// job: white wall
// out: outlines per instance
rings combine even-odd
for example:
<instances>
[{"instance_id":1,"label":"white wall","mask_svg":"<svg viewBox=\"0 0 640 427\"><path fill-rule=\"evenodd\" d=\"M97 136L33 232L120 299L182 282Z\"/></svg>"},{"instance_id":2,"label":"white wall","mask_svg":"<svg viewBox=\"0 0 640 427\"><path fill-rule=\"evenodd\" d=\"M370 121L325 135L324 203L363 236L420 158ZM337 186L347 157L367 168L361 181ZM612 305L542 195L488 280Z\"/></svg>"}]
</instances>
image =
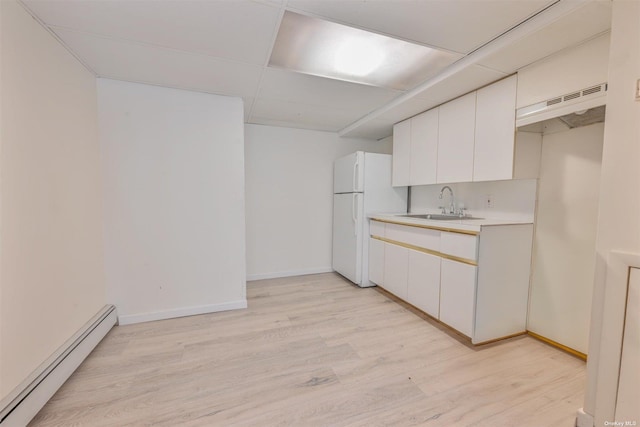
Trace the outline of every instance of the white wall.
<instances>
[{"instance_id":1,"label":"white wall","mask_svg":"<svg viewBox=\"0 0 640 427\"><path fill-rule=\"evenodd\" d=\"M244 166L243 129L243 105L240 99L103 79L98 79L98 101L105 202L105 258L108 301L117 306L121 323L135 322L242 307L246 306L245 285Z\"/></svg>"},{"instance_id":2,"label":"white wall","mask_svg":"<svg viewBox=\"0 0 640 427\"><path fill-rule=\"evenodd\" d=\"M363 139L341 138L335 133L256 125L245 125L245 136L247 228L247 276L249 280L309 273L331 271L332 239L332 209L333 161L341 156L360 150L374 152L391 153L391 140L375 141Z\"/></svg>"},{"instance_id":3,"label":"white wall","mask_svg":"<svg viewBox=\"0 0 640 427\"><path fill-rule=\"evenodd\" d=\"M542 130L539 132L527 132L516 130L516 144L514 156L514 179L537 179L539 174L542 144Z\"/></svg>"},{"instance_id":4,"label":"white wall","mask_svg":"<svg viewBox=\"0 0 640 427\"><path fill-rule=\"evenodd\" d=\"M597 425L601 425L606 420L613 421L608 413L609 403L595 400L599 388L615 389L618 379L618 370L607 365L602 368L602 375L598 375L602 356L606 354L614 354L611 348L601 347L602 337L621 334L621 325L603 318L605 295L610 293L626 295L626 289L611 290L609 286L626 286L625 282L606 284L607 271L610 267L609 255L612 250L617 250L640 254L640 170L640 102L636 101L634 95L637 80L640 76L640 2L613 0L613 10L609 67L607 105L601 175L598 226L596 245L596 264L589 350L587 391L584 406L585 413L596 416ZM603 329L603 324L613 325ZM610 384L600 384L601 380Z\"/></svg>"},{"instance_id":5,"label":"white wall","mask_svg":"<svg viewBox=\"0 0 640 427\"><path fill-rule=\"evenodd\" d=\"M448 184L453 190L457 207L463 204L467 209L467 214L483 218L519 220L533 222L534 218L536 202L536 179L532 179L459 183ZM414 213L439 213L438 206L449 206L449 193L445 192L443 199L439 199L440 192L444 184L434 184L436 185L415 186L411 188L411 202L410 211ZM490 206L487 199L491 200Z\"/></svg>"},{"instance_id":6,"label":"white wall","mask_svg":"<svg viewBox=\"0 0 640 427\"><path fill-rule=\"evenodd\" d=\"M599 123L592 125L544 135L542 142L542 155L538 191L538 203L534 241L533 264L528 324L529 330L583 353L587 353L595 256L595 247L604 125Z\"/></svg>"},{"instance_id":7,"label":"white wall","mask_svg":"<svg viewBox=\"0 0 640 427\"><path fill-rule=\"evenodd\" d=\"M2 51L1 100L1 180L0 291L2 298L0 309L0 397L5 396L102 308L105 302L102 236L102 195L100 181L95 78L80 64L15 1L5 0L0 2Z\"/></svg>"}]
</instances>

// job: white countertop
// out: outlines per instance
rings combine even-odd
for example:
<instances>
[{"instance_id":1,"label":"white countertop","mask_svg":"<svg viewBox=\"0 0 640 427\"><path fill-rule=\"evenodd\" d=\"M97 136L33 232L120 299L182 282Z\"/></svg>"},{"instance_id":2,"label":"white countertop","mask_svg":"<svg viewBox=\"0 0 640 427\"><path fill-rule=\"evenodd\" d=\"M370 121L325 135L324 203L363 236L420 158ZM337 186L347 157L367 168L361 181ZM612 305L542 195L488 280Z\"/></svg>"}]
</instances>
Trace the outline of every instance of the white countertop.
<instances>
[{"instance_id":1,"label":"white countertop","mask_svg":"<svg viewBox=\"0 0 640 427\"><path fill-rule=\"evenodd\" d=\"M486 218L478 219L462 218L458 220L434 220L406 217L406 213L391 214L388 213L384 214L369 214L368 218L410 225L416 225L436 228L455 229L467 231L473 231L480 232L482 227L491 226L511 225L522 224L532 224L532 221L515 220L495 219Z\"/></svg>"}]
</instances>

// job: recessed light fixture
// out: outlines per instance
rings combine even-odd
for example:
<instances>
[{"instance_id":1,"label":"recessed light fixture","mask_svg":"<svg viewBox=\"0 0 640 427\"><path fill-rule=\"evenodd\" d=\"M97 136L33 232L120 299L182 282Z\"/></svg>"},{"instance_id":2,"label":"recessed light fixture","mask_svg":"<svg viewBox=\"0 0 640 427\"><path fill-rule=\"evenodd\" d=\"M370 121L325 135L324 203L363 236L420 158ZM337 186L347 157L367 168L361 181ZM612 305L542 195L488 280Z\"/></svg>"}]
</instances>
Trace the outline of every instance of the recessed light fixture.
<instances>
[{"instance_id":1,"label":"recessed light fixture","mask_svg":"<svg viewBox=\"0 0 640 427\"><path fill-rule=\"evenodd\" d=\"M401 90L407 90L421 83L461 57L461 55L424 46L308 16L286 11L282 20L269 63L271 67L281 68L303 73L352 82Z\"/></svg>"},{"instance_id":2,"label":"recessed light fixture","mask_svg":"<svg viewBox=\"0 0 640 427\"><path fill-rule=\"evenodd\" d=\"M335 70L340 73L361 77L367 76L375 71L382 63L385 57L384 52L376 47L372 40L365 37L358 37L360 38L347 39L336 48L333 64Z\"/></svg>"}]
</instances>

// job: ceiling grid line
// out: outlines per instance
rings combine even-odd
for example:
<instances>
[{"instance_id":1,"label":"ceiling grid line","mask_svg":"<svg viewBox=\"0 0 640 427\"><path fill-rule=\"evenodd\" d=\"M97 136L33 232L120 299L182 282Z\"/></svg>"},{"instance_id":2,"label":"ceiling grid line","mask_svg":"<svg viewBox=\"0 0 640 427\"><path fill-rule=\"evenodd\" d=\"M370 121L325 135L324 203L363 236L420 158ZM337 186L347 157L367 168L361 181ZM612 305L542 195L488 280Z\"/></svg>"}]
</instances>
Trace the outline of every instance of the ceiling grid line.
<instances>
[{"instance_id":1,"label":"ceiling grid line","mask_svg":"<svg viewBox=\"0 0 640 427\"><path fill-rule=\"evenodd\" d=\"M49 26L37 15L21 0L16 0L19 5L46 31L68 51L84 68L96 77L100 76L98 74L92 67L70 48L70 46L61 39L50 26Z\"/></svg>"}]
</instances>

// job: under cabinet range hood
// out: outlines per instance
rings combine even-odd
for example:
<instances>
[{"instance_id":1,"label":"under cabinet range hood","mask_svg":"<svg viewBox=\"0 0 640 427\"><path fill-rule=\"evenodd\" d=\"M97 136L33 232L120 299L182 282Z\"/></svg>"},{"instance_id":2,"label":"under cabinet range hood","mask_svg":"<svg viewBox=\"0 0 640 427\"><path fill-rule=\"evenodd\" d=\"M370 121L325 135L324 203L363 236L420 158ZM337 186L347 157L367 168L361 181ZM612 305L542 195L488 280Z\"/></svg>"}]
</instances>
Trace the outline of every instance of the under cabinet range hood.
<instances>
[{"instance_id":1,"label":"under cabinet range hood","mask_svg":"<svg viewBox=\"0 0 640 427\"><path fill-rule=\"evenodd\" d=\"M606 102L607 83L601 84L553 98L535 104L520 108L516 110L516 128L550 119L564 116L584 116L587 112L592 124L604 120L604 108L595 109L595 107L605 106ZM577 126L581 126L579 118L575 120L571 117L566 119L575 122Z\"/></svg>"},{"instance_id":2,"label":"under cabinet range hood","mask_svg":"<svg viewBox=\"0 0 640 427\"><path fill-rule=\"evenodd\" d=\"M580 110L573 113L558 117L558 119L564 123L567 127L571 129L579 127L591 125L591 124L604 122L606 108L605 104L600 106L586 110Z\"/></svg>"}]
</instances>

